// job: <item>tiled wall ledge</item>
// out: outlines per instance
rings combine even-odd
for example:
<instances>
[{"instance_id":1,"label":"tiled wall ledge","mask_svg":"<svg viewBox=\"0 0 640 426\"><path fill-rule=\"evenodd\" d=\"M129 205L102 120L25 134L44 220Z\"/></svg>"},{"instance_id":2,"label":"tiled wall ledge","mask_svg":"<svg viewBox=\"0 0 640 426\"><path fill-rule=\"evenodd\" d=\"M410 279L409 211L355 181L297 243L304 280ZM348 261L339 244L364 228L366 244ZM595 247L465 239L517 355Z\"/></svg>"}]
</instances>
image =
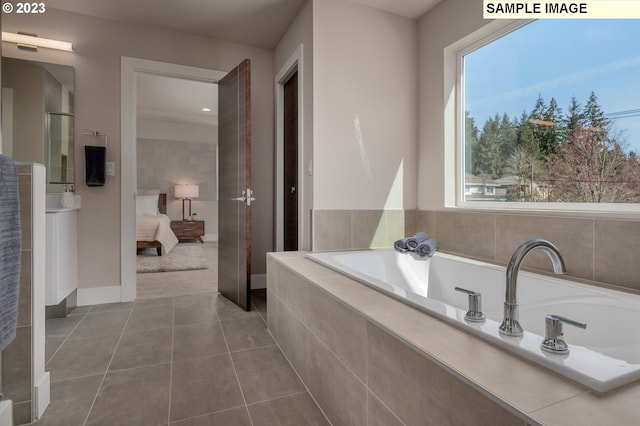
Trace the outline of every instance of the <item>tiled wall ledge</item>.
<instances>
[{"instance_id":1,"label":"tiled wall ledge","mask_svg":"<svg viewBox=\"0 0 640 426\"><path fill-rule=\"evenodd\" d=\"M267 258L268 327L280 347L330 421L335 425L380 425L391 426L407 424L448 425L472 424L511 425L563 425L640 424L640 412L636 408L640 392L640 384L632 384L601 396L552 372L527 362L462 331L305 258L301 252L270 253Z\"/></svg>"},{"instance_id":2,"label":"tiled wall ledge","mask_svg":"<svg viewBox=\"0 0 640 426\"><path fill-rule=\"evenodd\" d=\"M640 221L593 218L578 218L538 215L474 212L409 210L405 211L359 210L315 210L314 215L314 250L319 251L342 249L354 249L390 247L395 239L423 230L438 241L438 250L503 265L507 264L511 255L518 245L532 237L545 238L556 244L564 258L567 269L567 278L602 286L640 293L640 263L637 256L640 238ZM525 268L552 273L551 262L541 253L532 253L524 263Z\"/></svg>"}]
</instances>

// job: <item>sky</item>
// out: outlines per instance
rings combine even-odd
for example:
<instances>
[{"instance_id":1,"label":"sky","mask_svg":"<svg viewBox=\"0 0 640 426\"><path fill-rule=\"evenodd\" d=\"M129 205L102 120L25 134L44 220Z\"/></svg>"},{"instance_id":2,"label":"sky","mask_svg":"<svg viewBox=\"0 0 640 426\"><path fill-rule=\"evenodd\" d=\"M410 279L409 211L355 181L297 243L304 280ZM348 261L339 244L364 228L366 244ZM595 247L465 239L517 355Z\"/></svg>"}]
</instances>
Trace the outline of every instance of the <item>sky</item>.
<instances>
[{"instance_id":1,"label":"sky","mask_svg":"<svg viewBox=\"0 0 640 426\"><path fill-rule=\"evenodd\" d=\"M553 96L564 114L567 112L573 95L583 108L593 90L603 111L607 114L630 111L622 115L611 115L615 128L621 132L626 141L628 151L640 152L640 20L595 20L591 19L559 20L552 19L535 21L465 56L465 108L475 120L476 125L480 130L488 118L506 113L511 117L520 117L524 110L528 113L532 110L539 95L548 103Z\"/></svg>"}]
</instances>

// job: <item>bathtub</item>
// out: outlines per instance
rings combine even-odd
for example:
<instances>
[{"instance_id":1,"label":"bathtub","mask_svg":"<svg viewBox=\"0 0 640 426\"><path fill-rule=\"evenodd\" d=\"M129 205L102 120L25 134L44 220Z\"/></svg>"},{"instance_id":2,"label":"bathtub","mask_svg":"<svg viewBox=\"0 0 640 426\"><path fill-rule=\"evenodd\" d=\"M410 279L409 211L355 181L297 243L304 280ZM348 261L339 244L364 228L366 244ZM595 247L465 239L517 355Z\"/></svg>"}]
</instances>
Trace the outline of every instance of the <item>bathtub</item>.
<instances>
[{"instance_id":1,"label":"bathtub","mask_svg":"<svg viewBox=\"0 0 640 426\"><path fill-rule=\"evenodd\" d=\"M503 307L505 296L505 268L490 264L438 252L431 258L421 259L412 254L401 254L391 250L365 250L360 251L309 253L306 257L439 318L580 383L601 393L640 379L640 296L578 284L566 280L521 271L518 276L517 298L520 309L520 323L525 330L524 337L507 337L499 334L498 329L503 317ZM555 314L586 323L586 330L564 324L563 331L571 352L564 355L545 352L540 347L545 331L545 314ZM468 296L453 289L457 286L482 293L482 309L488 320L482 323L471 322L464 319L468 307Z\"/></svg>"}]
</instances>

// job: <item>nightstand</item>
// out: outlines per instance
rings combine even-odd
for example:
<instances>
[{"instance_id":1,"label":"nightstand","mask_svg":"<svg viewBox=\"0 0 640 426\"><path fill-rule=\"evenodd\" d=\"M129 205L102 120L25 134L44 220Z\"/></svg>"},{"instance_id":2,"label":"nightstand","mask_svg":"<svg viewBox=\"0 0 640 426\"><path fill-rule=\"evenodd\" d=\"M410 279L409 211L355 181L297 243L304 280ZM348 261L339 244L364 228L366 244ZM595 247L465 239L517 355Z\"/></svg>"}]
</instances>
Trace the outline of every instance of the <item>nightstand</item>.
<instances>
[{"instance_id":1,"label":"nightstand","mask_svg":"<svg viewBox=\"0 0 640 426\"><path fill-rule=\"evenodd\" d=\"M202 243L203 243L202 236L206 235L205 234L205 224L203 220L195 220L191 221L171 221L170 226L172 230L178 239L178 240L191 239L196 239Z\"/></svg>"}]
</instances>

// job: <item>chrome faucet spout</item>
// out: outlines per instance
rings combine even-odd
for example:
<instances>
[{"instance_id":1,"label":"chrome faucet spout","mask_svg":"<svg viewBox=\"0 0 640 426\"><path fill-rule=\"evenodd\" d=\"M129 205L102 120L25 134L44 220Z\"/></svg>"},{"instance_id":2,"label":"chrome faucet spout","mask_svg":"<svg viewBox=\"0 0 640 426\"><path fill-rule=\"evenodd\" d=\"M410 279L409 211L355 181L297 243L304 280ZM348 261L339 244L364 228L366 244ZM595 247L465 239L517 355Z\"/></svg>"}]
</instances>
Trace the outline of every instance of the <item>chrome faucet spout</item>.
<instances>
[{"instance_id":1,"label":"chrome faucet spout","mask_svg":"<svg viewBox=\"0 0 640 426\"><path fill-rule=\"evenodd\" d=\"M499 330L500 334L517 337L523 335L523 330L519 323L519 318L517 300L516 294L518 273L522 262L528 254L534 251L543 251L549 256L552 262L555 274L564 274L566 270L563 259L555 245L548 241L540 238L532 238L521 244L514 252L508 264L506 272L506 288L504 308L504 318Z\"/></svg>"}]
</instances>

